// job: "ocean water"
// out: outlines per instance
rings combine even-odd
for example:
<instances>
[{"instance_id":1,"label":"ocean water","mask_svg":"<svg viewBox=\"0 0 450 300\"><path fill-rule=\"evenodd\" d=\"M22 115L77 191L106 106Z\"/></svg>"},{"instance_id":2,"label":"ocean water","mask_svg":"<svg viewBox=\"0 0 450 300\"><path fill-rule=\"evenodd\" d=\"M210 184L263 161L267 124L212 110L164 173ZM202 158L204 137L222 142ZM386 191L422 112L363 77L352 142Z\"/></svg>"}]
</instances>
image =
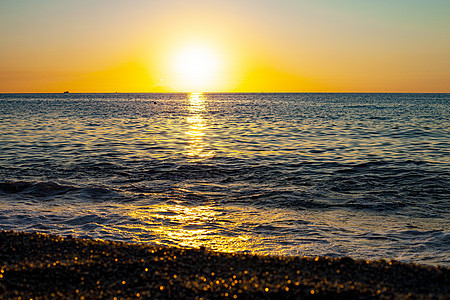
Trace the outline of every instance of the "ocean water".
<instances>
[{"instance_id":1,"label":"ocean water","mask_svg":"<svg viewBox=\"0 0 450 300\"><path fill-rule=\"evenodd\" d=\"M374 260L382 258L450 267L450 94L300 94L0 94L0 229L41 232L80 237L187 247L203 246L212 250L276 255L341 256Z\"/></svg>"}]
</instances>

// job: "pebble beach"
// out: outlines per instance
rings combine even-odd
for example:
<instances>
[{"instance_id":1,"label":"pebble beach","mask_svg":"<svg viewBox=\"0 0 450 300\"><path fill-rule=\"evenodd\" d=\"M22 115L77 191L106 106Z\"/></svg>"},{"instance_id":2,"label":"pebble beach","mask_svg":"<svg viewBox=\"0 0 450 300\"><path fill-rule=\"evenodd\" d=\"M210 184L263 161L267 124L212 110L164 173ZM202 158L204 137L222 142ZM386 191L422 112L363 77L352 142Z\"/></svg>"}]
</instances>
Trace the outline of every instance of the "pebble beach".
<instances>
[{"instance_id":1,"label":"pebble beach","mask_svg":"<svg viewBox=\"0 0 450 300\"><path fill-rule=\"evenodd\" d=\"M367 261L348 258L273 256L214 252L204 248L192 249L76 238L34 233L25 233L10 231L0 231L0 299L49 299L53 298L80 299L136 299L140 298L165 299L306 299L310 298L333 299L405 299L448 299L450 295L450 269L438 266L430 266L392 261Z\"/></svg>"}]
</instances>

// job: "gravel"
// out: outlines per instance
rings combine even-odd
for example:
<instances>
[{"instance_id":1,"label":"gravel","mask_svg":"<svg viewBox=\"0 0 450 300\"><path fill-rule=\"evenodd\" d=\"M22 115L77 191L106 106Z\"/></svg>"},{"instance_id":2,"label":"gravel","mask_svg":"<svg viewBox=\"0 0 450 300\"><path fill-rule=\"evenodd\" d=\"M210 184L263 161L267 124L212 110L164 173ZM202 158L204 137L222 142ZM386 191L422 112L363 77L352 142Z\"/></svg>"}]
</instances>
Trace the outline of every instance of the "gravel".
<instances>
[{"instance_id":1,"label":"gravel","mask_svg":"<svg viewBox=\"0 0 450 300\"><path fill-rule=\"evenodd\" d=\"M306 299L311 298L334 299L405 299L450 299L450 269L437 266L429 266L391 261L365 261L348 258L259 256L250 254L220 253L203 249L189 249L140 244L82 239L35 233L0 231L0 299L46 299L50 298L65 299L204 299Z\"/></svg>"}]
</instances>

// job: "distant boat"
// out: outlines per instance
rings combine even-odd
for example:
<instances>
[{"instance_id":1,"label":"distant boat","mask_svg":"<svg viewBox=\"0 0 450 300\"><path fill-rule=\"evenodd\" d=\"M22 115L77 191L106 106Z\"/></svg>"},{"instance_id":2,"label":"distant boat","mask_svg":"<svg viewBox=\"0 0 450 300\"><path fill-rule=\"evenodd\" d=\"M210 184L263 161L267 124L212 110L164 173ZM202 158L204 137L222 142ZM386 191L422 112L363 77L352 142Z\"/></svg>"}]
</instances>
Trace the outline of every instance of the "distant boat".
<instances>
[{"instance_id":1,"label":"distant boat","mask_svg":"<svg viewBox=\"0 0 450 300\"><path fill-rule=\"evenodd\" d=\"M64 94L68 94L69 92L70 91L65 91Z\"/></svg>"}]
</instances>

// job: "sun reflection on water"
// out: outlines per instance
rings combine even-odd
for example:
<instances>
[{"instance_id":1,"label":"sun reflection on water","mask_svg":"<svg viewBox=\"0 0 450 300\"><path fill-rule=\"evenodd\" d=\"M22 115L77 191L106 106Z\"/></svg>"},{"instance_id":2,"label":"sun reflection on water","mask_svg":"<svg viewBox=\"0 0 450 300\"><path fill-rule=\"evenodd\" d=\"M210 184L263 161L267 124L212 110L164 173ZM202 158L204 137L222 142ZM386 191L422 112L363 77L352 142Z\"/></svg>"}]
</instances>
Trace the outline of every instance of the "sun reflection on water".
<instances>
[{"instance_id":1,"label":"sun reflection on water","mask_svg":"<svg viewBox=\"0 0 450 300\"><path fill-rule=\"evenodd\" d=\"M205 206L164 205L164 204L141 209L130 211L129 215L134 218L139 219L142 224L144 224L140 230L144 230L155 236L154 242L169 245L171 244L183 247L205 247L209 249L227 252L253 252L255 245L262 243L255 240L256 237L245 233L238 229L243 224L234 218L232 214L223 209ZM153 223L155 226L148 226Z\"/></svg>"},{"instance_id":2,"label":"sun reflection on water","mask_svg":"<svg viewBox=\"0 0 450 300\"><path fill-rule=\"evenodd\" d=\"M201 158L199 159L212 158L216 152L214 150L210 150L207 142L205 142L204 138L207 127L207 123L203 116L205 112L205 101L203 93L191 93L189 97L189 114L186 120L189 125L189 129L186 133L188 140L188 145L186 148L186 156L193 158Z\"/></svg>"}]
</instances>

